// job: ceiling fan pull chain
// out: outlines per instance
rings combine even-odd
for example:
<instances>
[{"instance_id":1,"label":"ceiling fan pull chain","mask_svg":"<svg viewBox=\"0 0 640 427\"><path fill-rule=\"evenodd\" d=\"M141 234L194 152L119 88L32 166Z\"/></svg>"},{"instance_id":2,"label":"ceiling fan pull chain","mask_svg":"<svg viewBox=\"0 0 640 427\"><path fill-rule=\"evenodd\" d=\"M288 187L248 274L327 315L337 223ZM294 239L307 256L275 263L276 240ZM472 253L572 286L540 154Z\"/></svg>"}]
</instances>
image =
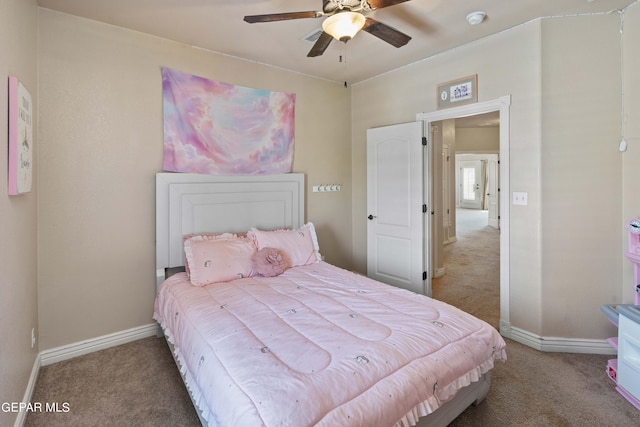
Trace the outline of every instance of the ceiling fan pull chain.
<instances>
[{"instance_id":1,"label":"ceiling fan pull chain","mask_svg":"<svg viewBox=\"0 0 640 427\"><path fill-rule=\"evenodd\" d=\"M347 73L347 45L345 42L343 48L344 49L343 54L342 56L341 54L338 61L344 63L344 76L345 74L344 88L347 88L348 86L346 79Z\"/></svg>"}]
</instances>

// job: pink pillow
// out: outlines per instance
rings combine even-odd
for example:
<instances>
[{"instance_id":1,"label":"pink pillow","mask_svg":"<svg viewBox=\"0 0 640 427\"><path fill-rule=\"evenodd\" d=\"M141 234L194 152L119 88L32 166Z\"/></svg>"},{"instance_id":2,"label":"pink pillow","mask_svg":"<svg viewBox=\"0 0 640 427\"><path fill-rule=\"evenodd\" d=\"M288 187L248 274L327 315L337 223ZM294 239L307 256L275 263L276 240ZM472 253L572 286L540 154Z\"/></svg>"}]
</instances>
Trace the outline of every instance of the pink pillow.
<instances>
[{"instance_id":1,"label":"pink pillow","mask_svg":"<svg viewBox=\"0 0 640 427\"><path fill-rule=\"evenodd\" d=\"M248 236L254 240L259 251L267 247L279 249L284 252L288 258L291 266L300 266L315 263L321 260L314 226L312 223L308 223L299 229L295 230L284 230L264 231L253 228L248 232Z\"/></svg>"},{"instance_id":2,"label":"pink pillow","mask_svg":"<svg viewBox=\"0 0 640 427\"><path fill-rule=\"evenodd\" d=\"M241 233L197 233L185 235L183 237L183 246L187 240L191 238L200 236L204 239L231 239L239 237L246 237L246 232ZM190 274L190 268L188 260L185 255L185 270L188 276Z\"/></svg>"},{"instance_id":3,"label":"pink pillow","mask_svg":"<svg viewBox=\"0 0 640 427\"><path fill-rule=\"evenodd\" d=\"M249 277L252 272L252 257L256 250L255 246L249 239L221 237L210 239L204 236L196 236L185 240L185 253L190 269L190 282L198 287L217 282L225 282L244 277Z\"/></svg>"},{"instance_id":4,"label":"pink pillow","mask_svg":"<svg viewBox=\"0 0 640 427\"><path fill-rule=\"evenodd\" d=\"M264 248L259 250L252 255L253 269L253 273L265 277L273 277L282 274L286 269L290 268L290 263L286 254L282 251L278 249L269 247Z\"/></svg>"}]
</instances>

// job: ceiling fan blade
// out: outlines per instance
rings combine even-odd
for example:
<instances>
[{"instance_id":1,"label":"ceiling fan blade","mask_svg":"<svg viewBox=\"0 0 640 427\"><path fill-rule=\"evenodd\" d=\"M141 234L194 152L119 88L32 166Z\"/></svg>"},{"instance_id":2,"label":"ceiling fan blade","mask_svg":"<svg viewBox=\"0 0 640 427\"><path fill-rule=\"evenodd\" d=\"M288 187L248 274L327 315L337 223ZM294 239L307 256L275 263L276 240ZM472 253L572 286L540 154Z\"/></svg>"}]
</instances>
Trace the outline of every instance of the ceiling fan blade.
<instances>
[{"instance_id":1,"label":"ceiling fan blade","mask_svg":"<svg viewBox=\"0 0 640 427\"><path fill-rule=\"evenodd\" d=\"M391 6L409 1L410 0L368 0L369 5L374 9L379 9Z\"/></svg>"},{"instance_id":2,"label":"ceiling fan blade","mask_svg":"<svg viewBox=\"0 0 640 427\"><path fill-rule=\"evenodd\" d=\"M362 30L363 30L398 48L408 43L411 39L411 37L387 25L368 17Z\"/></svg>"},{"instance_id":3,"label":"ceiling fan blade","mask_svg":"<svg viewBox=\"0 0 640 427\"><path fill-rule=\"evenodd\" d=\"M329 45L333 39L333 37L327 33L323 31L319 38L316 41L314 45L307 55L307 57L314 57L322 55Z\"/></svg>"},{"instance_id":4,"label":"ceiling fan blade","mask_svg":"<svg viewBox=\"0 0 640 427\"><path fill-rule=\"evenodd\" d=\"M306 11L304 12L299 12L279 13L273 14L255 15L245 16L243 21L250 23L254 23L269 22L287 20L299 19L308 18L317 18L323 16L323 12L315 11Z\"/></svg>"}]
</instances>

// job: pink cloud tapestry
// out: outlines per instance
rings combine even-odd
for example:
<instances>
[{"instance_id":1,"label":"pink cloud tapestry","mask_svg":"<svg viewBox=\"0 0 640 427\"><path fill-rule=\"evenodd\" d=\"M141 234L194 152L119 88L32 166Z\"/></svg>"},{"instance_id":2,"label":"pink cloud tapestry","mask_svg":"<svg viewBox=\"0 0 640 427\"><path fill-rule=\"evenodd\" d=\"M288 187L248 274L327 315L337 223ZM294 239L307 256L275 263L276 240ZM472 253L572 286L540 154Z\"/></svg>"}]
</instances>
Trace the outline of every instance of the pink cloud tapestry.
<instances>
[{"instance_id":1,"label":"pink cloud tapestry","mask_svg":"<svg viewBox=\"0 0 640 427\"><path fill-rule=\"evenodd\" d=\"M294 124L295 94L248 88L214 81L163 67L162 72L163 86L164 150L163 169L167 171L200 173L215 175L260 175L292 172L294 146Z\"/></svg>"}]
</instances>

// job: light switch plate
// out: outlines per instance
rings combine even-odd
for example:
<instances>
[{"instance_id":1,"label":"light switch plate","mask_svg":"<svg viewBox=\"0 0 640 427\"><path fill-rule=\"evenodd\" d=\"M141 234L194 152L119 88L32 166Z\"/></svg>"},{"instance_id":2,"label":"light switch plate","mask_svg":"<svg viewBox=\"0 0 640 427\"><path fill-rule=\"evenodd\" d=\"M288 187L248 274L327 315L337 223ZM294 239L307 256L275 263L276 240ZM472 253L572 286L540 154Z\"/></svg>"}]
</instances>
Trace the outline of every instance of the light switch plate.
<instances>
[{"instance_id":1,"label":"light switch plate","mask_svg":"<svg viewBox=\"0 0 640 427\"><path fill-rule=\"evenodd\" d=\"M513 205L524 205L524 206L528 205L528 193L526 192L513 192Z\"/></svg>"}]
</instances>

